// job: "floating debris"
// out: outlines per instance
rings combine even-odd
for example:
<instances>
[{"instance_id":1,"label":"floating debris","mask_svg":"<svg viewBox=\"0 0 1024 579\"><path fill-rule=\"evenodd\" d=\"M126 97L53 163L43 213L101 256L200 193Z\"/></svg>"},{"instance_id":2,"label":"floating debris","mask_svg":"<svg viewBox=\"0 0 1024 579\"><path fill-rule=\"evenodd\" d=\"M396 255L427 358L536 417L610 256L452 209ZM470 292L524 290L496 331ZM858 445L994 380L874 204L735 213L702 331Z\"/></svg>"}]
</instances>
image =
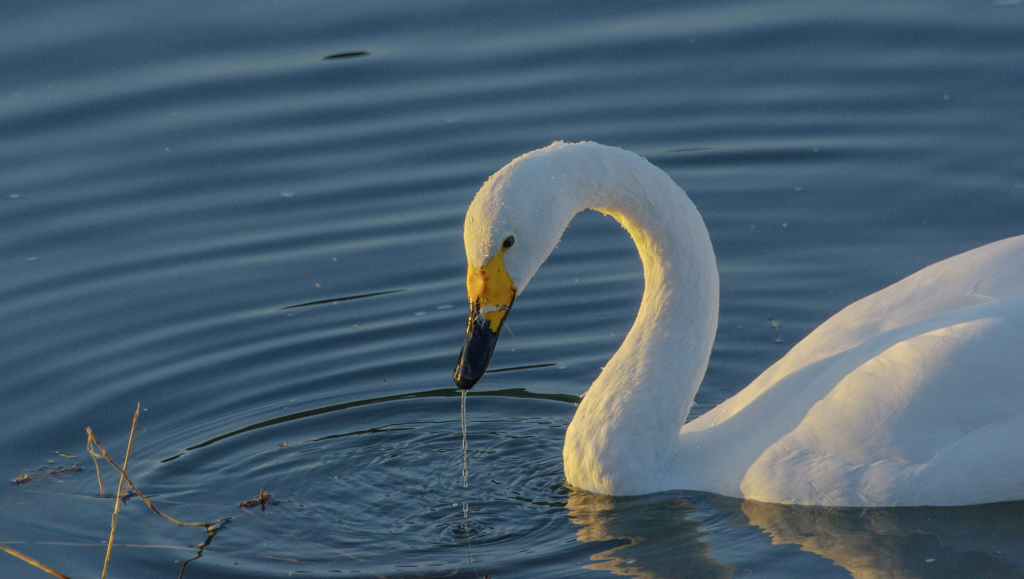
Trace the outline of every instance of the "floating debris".
<instances>
[{"instance_id":1,"label":"floating debris","mask_svg":"<svg viewBox=\"0 0 1024 579\"><path fill-rule=\"evenodd\" d=\"M324 57L323 60L330 60L350 58L365 56L367 56L371 53L364 51L353 51L351 52L344 52L331 55Z\"/></svg>"},{"instance_id":2,"label":"floating debris","mask_svg":"<svg viewBox=\"0 0 1024 579\"><path fill-rule=\"evenodd\" d=\"M272 498L272 496L263 489L261 489L258 498L240 502L238 506L245 508L250 508L260 506L262 511L265 511L267 505L276 505L280 502Z\"/></svg>"}]
</instances>

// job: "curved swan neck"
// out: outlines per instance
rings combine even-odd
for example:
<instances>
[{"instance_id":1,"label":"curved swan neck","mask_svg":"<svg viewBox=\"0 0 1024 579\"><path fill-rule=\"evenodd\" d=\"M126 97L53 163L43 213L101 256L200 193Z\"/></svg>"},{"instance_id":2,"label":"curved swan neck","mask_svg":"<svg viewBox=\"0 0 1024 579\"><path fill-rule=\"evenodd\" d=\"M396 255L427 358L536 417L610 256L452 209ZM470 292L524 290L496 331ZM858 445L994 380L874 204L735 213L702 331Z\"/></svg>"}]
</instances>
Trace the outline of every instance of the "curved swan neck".
<instances>
[{"instance_id":1,"label":"curved swan neck","mask_svg":"<svg viewBox=\"0 0 1024 579\"><path fill-rule=\"evenodd\" d=\"M678 447L678 437L705 371L717 325L718 311L718 275L708 231L693 203L666 174L635 154L602 146L578 160L581 165L575 173L589 178L568 180L576 184L571 194L581 206L609 214L621 223L635 241L644 267L645 289L638 316L624 342L587 393L567 433L565 457L570 484L583 475L589 478L588 488L620 493L645 492L645 489L622 488L614 473L650 472L649 483L657 483L657 470Z\"/></svg>"},{"instance_id":2,"label":"curved swan neck","mask_svg":"<svg viewBox=\"0 0 1024 579\"><path fill-rule=\"evenodd\" d=\"M997 242L939 262L845 308L815 330L741 392L691 422L685 422L706 369L718 320L718 274L708 233L694 205L666 174L633 153L592 143L556 143L517 158L490 177L478 192L466 214L467 294L471 300L466 342L455 371L457 385L472 384L490 358L499 329L484 314L504 315L555 246L576 212L595 209L615 217L634 239L644 266L645 288L637 319L620 347L582 400L565 434L564 467L567 484L598 495L638 495L680 488L762 501L835 506L960 505L1021 499L1022 469L1006 467L1024 464L1019 440L1024 436L1024 398L1019 379L1024 367L1018 355L1024 323L1024 235Z\"/></svg>"}]
</instances>

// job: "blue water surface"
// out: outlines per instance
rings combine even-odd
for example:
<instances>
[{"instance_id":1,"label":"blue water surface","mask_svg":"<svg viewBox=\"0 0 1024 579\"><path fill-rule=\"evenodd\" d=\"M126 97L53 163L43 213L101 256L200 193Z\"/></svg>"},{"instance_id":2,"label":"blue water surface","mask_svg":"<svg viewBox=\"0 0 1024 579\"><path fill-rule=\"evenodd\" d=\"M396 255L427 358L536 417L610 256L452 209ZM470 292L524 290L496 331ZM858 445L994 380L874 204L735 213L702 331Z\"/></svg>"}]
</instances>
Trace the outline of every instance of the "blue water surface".
<instances>
[{"instance_id":1,"label":"blue water surface","mask_svg":"<svg viewBox=\"0 0 1024 579\"><path fill-rule=\"evenodd\" d=\"M692 492L615 499L571 491L562 484L561 442L576 402L618 346L638 307L643 278L636 252L621 227L599 214L582 214L516 305L488 375L467 398L469 477L463 487L460 398L449 377L466 327L462 214L482 180L513 158L556 140L593 140L634 150L668 172L688 192L706 219L722 272L721 323L697 414L728 398L839 308L944 257L1024 231L1024 4L1014 0L881 1L567 2L394 1L54 2L8 0L0 10L0 414L1 423L0 542L71 577L101 575L118 476L104 464L102 493L86 445L86 426L114 454L123 457L136 404L143 406L127 471L159 509L181 521L231 520L210 535L202 528L173 526L132 497L120 511L108 577L912 577L1024 577L1024 505L1012 504L940 509L817 509L766 505ZM17 557L0 554L0 577L50 577ZM274 499L264 507L239 507L264 489Z\"/></svg>"}]
</instances>

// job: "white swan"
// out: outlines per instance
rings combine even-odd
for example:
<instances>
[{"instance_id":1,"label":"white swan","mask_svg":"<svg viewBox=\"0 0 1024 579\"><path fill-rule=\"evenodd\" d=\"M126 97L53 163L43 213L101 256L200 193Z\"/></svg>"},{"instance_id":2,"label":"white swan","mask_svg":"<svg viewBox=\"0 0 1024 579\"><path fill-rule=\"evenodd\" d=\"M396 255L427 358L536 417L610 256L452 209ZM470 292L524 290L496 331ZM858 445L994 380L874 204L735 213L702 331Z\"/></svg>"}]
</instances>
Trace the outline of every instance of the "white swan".
<instances>
[{"instance_id":1,"label":"white swan","mask_svg":"<svg viewBox=\"0 0 1024 579\"><path fill-rule=\"evenodd\" d=\"M737 395L687 424L686 418L708 362L717 324L718 278L713 250L703 220L685 193L663 172L633 153L597 143L557 143L519 157L492 176L479 190L466 215L467 286L471 307L465 344L454 372L458 387L470 389L485 371L508 309L556 245L572 217L588 207L612 216L626 228L639 249L645 273L645 291L636 321L621 346L584 397L567 431L563 455L567 483L600 494L628 495L687 489L770 502L843 506L960 505L1024 499L1024 236L1012 237L942 261L845 308L814 331Z\"/></svg>"}]
</instances>

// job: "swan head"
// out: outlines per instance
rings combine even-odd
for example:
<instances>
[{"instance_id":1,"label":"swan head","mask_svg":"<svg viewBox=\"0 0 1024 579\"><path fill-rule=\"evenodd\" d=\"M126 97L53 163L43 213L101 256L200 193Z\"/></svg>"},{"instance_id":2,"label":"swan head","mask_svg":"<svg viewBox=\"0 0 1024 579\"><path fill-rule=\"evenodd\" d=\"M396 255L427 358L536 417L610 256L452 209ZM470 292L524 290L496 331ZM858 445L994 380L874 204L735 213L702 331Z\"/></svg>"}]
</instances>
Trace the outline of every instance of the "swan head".
<instances>
[{"instance_id":1,"label":"swan head","mask_svg":"<svg viewBox=\"0 0 1024 579\"><path fill-rule=\"evenodd\" d=\"M550 146L519 157L490 177L477 193L467 212L464 228L464 239L468 263L467 290L470 306L466 339L454 371L454 381L460 389L468 390L478 381L488 366L505 319L513 303L556 245L572 217L582 208L574 204L564 185L572 180L568 155L577 146L558 142Z\"/></svg>"}]
</instances>

